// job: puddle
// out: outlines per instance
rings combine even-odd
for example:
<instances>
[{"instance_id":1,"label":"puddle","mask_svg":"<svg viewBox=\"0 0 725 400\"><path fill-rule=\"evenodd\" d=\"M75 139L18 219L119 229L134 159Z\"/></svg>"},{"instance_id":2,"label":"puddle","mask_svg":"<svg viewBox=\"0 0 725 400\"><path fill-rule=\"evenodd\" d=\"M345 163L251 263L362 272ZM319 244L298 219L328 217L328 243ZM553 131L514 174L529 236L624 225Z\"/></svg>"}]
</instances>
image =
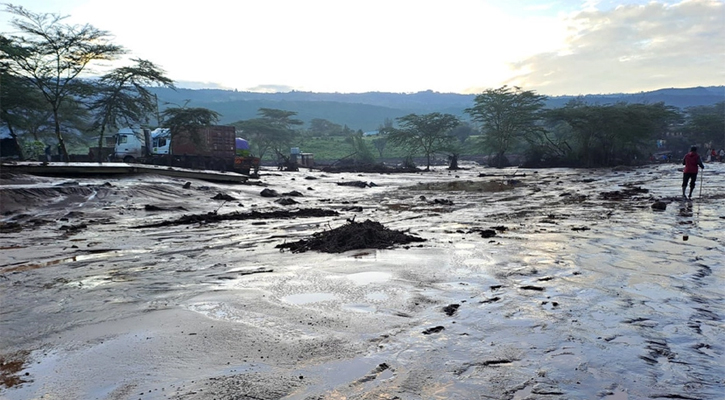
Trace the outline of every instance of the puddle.
<instances>
[{"instance_id":1,"label":"puddle","mask_svg":"<svg viewBox=\"0 0 725 400\"><path fill-rule=\"evenodd\" d=\"M370 272L364 272L351 274L346 277L351 280L358 285L366 285L372 283L380 283L388 281L391 279L392 275L391 273L383 272L379 272L374 271Z\"/></svg>"},{"instance_id":2,"label":"puddle","mask_svg":"<svg viewBox=\"0 0 725 400\"><path fill-rule=\"evenodd\" d=\"M373 306L368 304L347 304L343 306L343 310L344 309L352 311L367 313L373 313L376 311L376 307Z\"/></svg>"},{"instance_id":3,"label":"puddle","mask_svg":"<svg viewBox=\"0 0 725 400\"><path fill-rule=\"evenodd\" d=\"M229 321L233 321L238 320L232 311L224 303L209 302L205 303L198 303L189 305L188 308L190 310L206 316L213 319Z\"/></svg>"},{"instance_id":4,"label":"puddle","mask_svg":"<svg viewBox=\"0 0 725 400\"><path fill-rule=\"evenodd\" d=\"M321 302L337 300L337 295L330 293L302 293L288 296L282 298L282 301L298 305Z\"/></svg>"},{"instance_id":5,"label":"puddle","mask_svg":"<svg viewBox=\"0 0 725 400\"><path fill-rule=\"evenodd\" d=\"M312 383L301 391L284 398L288 400L300 400L311 398L310 394L325 392L331 391L340 386L362 386L355 383L367 376L375 369L379 362L372 358L357 358L352 360L339 361L335 361L328 363L309 367L296 371L295 375L298 374L302 376L326 376L324 380ZM362 385L365 389L371 389L372 386L382 380L393 378L393 372L388 370L379 374L366 385Z\"/></svg>"}]
</instances>

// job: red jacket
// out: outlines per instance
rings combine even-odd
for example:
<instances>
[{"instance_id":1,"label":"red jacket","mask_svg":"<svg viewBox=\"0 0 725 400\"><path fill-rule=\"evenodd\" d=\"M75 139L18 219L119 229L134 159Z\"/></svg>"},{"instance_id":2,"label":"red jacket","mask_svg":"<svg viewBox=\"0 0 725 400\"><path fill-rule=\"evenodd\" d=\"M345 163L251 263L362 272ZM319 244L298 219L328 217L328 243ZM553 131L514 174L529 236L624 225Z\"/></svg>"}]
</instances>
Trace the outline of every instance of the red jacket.
<instances>
[{"instance_id":1,"label":"red jacket","mask_svg":"<svg viewBox=\"0 0 725 400\"><path fill-rule=\"evenodd\" d=\"M699 155L694 152L690 152L685 155L683 160L683 164L685 167L683 173L698 173L698 166L704 169L704 166Z\"/></svg>"}]
</instances>

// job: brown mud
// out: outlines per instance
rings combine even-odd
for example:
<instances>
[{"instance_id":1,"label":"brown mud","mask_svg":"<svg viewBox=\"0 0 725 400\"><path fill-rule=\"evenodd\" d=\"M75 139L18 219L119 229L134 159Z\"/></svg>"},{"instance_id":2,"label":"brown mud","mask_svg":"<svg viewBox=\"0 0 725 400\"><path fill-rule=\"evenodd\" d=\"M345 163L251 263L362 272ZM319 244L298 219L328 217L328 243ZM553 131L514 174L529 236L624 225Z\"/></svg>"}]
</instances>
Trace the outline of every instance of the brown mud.
<instances>
[{"instance_id":1,"label":"brown mud","mask_svg":"<svg viewBox=\"0 0 725 400\"><path fill-rule=\"evenodd\" d=\"M708 164L702 195L689 202L679 198L681 175L676 166L664 164L626 169L498 170L467 164L463 170L388 174L293 172L260 177L260 185L216 184L157 176L118 178L50 178L0 173L0 399L33 399L434 399L721 399L725 389L725 164ZM326 232L341 232L354 221L376 221L374 232L394 231L426 240L379 249L366 245L361 230L333 237L342 245L363 245L344 252L280 251L279 245L306 242ZM278 196L263 197L260 186L276 192ZM338 182L364 182L366 186L343 186ZM298 204L275 202L292 196Z\"/></svg>"}]
</instances>

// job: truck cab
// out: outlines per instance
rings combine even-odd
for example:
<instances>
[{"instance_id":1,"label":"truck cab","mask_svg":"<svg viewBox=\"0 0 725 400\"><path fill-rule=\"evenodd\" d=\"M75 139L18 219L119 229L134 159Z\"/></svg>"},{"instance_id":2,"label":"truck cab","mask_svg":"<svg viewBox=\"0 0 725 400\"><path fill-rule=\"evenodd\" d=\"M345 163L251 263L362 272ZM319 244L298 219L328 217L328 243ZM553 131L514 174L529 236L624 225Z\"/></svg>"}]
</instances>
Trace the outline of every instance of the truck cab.
<instances>
[{"instance_id":1,"label":"truck cab","mask_svg":"<svg viewBox=\"0 0 725 400\"><path fill-rule=\"evenodd\" d=\"M145 156L146 140L146 131L139 128L126 127L119 130L116 136L113 159L122 160L125 162L133 162L134 160Z\"/></svg>"},{"instance_id":2,"label":"truck cab","mask_svg":"<svg viewBox=\"0 0 725 400\"><path fill-rule=\"evenodd\" d=\"M170 129L166 128L157 128L150 132L151 140L151 154L156 155L166 155L171 153L170 149L171 147L171 138Z\"/></svg>"}]
</instances>

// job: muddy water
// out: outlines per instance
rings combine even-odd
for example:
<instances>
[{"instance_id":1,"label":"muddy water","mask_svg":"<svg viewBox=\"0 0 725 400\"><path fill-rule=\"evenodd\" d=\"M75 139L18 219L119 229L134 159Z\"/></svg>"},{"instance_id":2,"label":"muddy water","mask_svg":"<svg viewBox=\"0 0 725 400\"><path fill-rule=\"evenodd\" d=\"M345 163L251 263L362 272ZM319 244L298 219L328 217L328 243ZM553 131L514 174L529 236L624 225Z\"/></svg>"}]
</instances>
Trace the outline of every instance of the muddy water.
<instances>
[{"instance_id":1,"label":"muddy water","mask_svg":"<svg viewBox=\"0 0 725 400\"><path fill-rule=\"evenodd\" d=\"M0 397L11 399L42 398L156 399L311 398L495 399L574 398L618 400L648 398L720 399L725 391L725 271L725 164L708 164L703 194L691 203L678 200L680 173L674 164L626 170L495 170L475 166L452 174L444 170L400 176L304 172L265 176L262 181L279 192L300 191L299 206L340 210L340 217L257 221L228 221L216 224L134 229L145 224L178 218L179 214L286 209L259 194L262 186L195 183L184 190L185 181L156 177L110 180L18 177L2 181L4 223L21 223L22 230L4 230L0 257L1 357L22 361L23 369L0 372L14 379L0 389ZM389 250L360 250L341 254L281 253L274 246L338 226L354 216L358 221L368 218L428 239L419 245ZM353 179L376 184L367 188L336 185ZM219 191L231 195L236 201L211 201ZM148 203L177 211L145 212ZM655 199L668 203L666 211L652 211ZM494 230L495 236L483 237L481 230Z\"/></svg>"}]
</instances>

